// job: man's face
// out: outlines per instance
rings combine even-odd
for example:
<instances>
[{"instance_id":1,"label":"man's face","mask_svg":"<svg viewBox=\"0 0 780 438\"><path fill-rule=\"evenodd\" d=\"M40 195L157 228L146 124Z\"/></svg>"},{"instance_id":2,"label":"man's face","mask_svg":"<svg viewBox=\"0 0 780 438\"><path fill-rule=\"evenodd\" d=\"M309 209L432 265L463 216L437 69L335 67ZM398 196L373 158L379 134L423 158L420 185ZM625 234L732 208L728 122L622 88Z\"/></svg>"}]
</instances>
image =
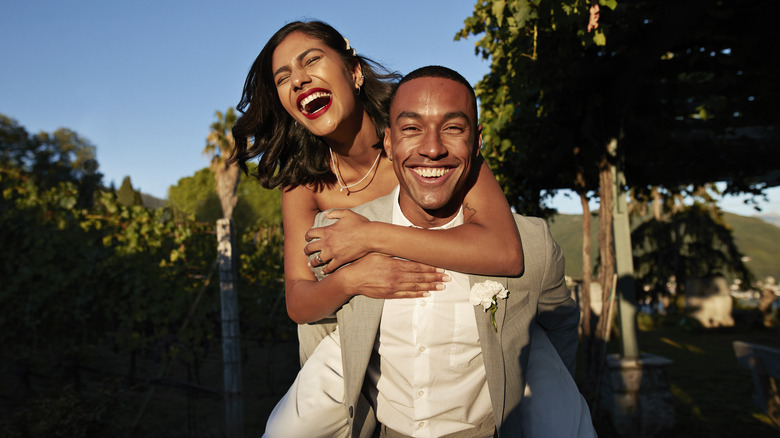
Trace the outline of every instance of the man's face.
<instances>
[{"instance_id":1,"label":"man's face","mask_svg":"<svg viewBox=\"0 0 780 438\"><path fill-rule=\"evenodd\" d=\"M403 212L415 225L426 227L442 225L449 221L459 210L463 197L472 162L481 147L481 129L476 127L476 117L470 92L464 85L449 79L426 77L421 77L402 84L397 91L390 109L390 127L386 128L384 143L387 154L393 161L393 166L401 187L399 203Z\"/></svg>"}]
</instances>

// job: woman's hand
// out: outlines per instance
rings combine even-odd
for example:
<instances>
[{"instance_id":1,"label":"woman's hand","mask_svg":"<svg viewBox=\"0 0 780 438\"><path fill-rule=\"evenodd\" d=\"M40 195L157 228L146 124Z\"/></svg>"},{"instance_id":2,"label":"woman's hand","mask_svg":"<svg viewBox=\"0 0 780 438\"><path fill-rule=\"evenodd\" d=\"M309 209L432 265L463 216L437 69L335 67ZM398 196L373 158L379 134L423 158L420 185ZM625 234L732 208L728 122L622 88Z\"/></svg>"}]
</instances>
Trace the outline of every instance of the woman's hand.
<instances>
[{"instance_id":1,"label":"woman's hand","mask_svg":"<svg viewBox=\"0 0 780 438\"><path fill-rule=\"evenodd\" d=\"M315 257L309 261L314 266L323 265L323 274L331 273L343 265L356 260L373 251L370 245L372 237L370 233L370 221L364 217L347 209L327 211L326 217L337 220L334 224L323 227L309 229L306 234L307 246L303 249L307 256L319 251L319 257Z\"/></svg>"},{"instance_id":2,"label":"woman's hand","mask_svg":"<svg viewBox=\"0 0 780 438\"><path fill-rule=\"evenodd\" d=\"M336 275L344 276L344 283L350 286L350 295L364 295L372 298L383 299L414 298L429 296L431 291L441 290L446 287L443 283L451 280L450 276L445 274L443 269L436 268L416 262L398 259L385 255L376 253L372 253L363 257L341 270Z\"/></svg>"}]
</instances>

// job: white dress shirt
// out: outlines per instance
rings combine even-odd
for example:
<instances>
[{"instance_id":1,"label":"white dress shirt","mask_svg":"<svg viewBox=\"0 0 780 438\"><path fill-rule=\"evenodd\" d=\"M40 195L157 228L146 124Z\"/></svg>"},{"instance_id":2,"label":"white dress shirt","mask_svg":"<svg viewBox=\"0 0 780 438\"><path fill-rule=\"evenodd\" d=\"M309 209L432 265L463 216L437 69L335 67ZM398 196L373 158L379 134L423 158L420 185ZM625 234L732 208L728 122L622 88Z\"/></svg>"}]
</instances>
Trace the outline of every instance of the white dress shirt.
<instances>
[{"instance_id":1,"label":"white dress shirt","mask_svg":"<svg viewBox=\"0 0 780 438\"><path fill-rule=\"evenodd\" d=\"M488 419L492 414L492 410L473 306L469 302L469 279L466 274L445 271L452 279L444 290L432 291L430 296L422 298L385 300L377 343L367 374L375 389L371 395L377 409L377 418L379 422L396 431L412 437L435 437L472 428ZM414 226L402 213L398 205L398 186L395 191L393 224ZM462 209L451 222L435 229L447 229L463 223Z\"/></svg>"}]
</instances>

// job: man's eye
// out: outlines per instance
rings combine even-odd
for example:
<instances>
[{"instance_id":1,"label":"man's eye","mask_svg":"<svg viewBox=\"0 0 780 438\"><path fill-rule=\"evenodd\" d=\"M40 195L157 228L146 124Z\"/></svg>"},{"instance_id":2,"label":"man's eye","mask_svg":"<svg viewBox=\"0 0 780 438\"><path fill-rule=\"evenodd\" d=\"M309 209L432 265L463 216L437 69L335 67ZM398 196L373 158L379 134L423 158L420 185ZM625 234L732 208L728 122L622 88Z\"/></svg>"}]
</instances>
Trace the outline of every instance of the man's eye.
<instances>
[{"instance_id":1,"label":"man's eye","mask_svg":"<svg viewBox=\"0 0 780 438\"><path fill-rule=\"evenodd\" d=\"M312 57L307 59L305 63L305 65L309 65L319 60L320 58L320 56L314 56Z\"/></svg>"}]
</instances>

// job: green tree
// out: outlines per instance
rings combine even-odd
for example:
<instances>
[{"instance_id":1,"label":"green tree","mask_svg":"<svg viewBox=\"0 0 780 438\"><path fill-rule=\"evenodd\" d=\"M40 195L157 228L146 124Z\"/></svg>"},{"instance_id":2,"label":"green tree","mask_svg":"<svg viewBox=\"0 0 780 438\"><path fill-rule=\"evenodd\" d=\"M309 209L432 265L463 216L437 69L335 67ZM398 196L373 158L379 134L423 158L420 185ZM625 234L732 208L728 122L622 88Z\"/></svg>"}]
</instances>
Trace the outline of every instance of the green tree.
<instances>
[{"instance_id":1,"label":"green tree","mask_svg":"<svg viewBox=\"0 0 780 438\"><path fill-rule=\"evenodd\" d=\"M73 182L78 189L77 205L82 209L92 205L95 191L101 188L102 174L98 172L98 163L95 157L95 147L88 141L69 129L61 128L50 134L45 132L32 136L14 120L0 114L0 161L21 168L43 188L52 188L63 182Z\"/></svg>"},{"instance_id":2,"label":"green tree","mask_svg":"<svg viewBox=\"0 0 780 438\"><path fill-rule=\"evenodd\" d=\"M191 176L179 179L176 184L170 187L168 193L169 203L177 214L194 215L196 221L213 222L222 217L221 207L216 192L214 173L208 167L198 171ZM264 225L273 226L281 225L281 192L277 190L269 190L262 187L253 179L244 178L239 181L237 192L237 201L233 214L237 232L255 231L259 227ZM250 163L250 171L253 163Z\"/></svg>"},{"instance_id":3,"label":"green tree","mask_svg":"<svg viewBox=\"0 0 780 438\"><path fill-rule=\"evenodd\" d=\"M721 212L712 202L705 199L690 206L678 205L659 218L653 217L640 223L632 232L633 255L637 278L641 284L650 286L648 292L653 299L666 292L666 285L670 278L675 278L682 292L687 279L702 278L720 275L738 279L748 285L753 283L753 276L744 263L742 254L736 246L731 229L725 221Z\"/></svg>"},{"instance_id":4,"label":"green tree","mask_svg":"<svg viewBox=\"0 0 780 438\"><path fill-rule=\"evenodd\" d=\"M143 205L140 192L136 191L133 187L130 176L125 176L121 185L117 193L117 201L124 206L129 207L136 205Z\"/></svg>"},{"instance_id":5,"label":"green tree","mask_svg":"<svg viewBox=\"0 0 780 438\"><path fill-rule=\"evenodd\" d=\"M775 80L780 74L780 60L764 54L780 50L771 19L780 11L777 2L728 0L719 2L666 0L650 2L581 1L480 0L456 38L479 35L476 52L491 61L490 72L476 86L483 117L484 153L513 206L522 213L545 216L550 212L544 201L558 188L574 189L581 197L586 232L589 197L600 197L600 283L611 285L611 255L613 168L625 173L626 181L617 185L631 188L637 199L648 199L654 192L672 197L694 193L711 181L727 181L727 193L763 193L766 176L780 167L773 155L780 140L780 108L776 104L780 94ZM597 3L600 7L598 22L593 11ZM590 266L582 266L585 277L590 275Z\"/></svg>"},{"instance_id":6,"label":"green tree","mask_svg":"<svg viewBox=\"0 0 780 438\"><path fill-rule=\"evenodd\" d=\"M240 342L238 318L237 264L238 260L237 248L232 218L237 199L237 188L240 176L239 168L236 164L228 165L225 158L236 148L231 129L237 118L230 107L224 115L217 110L217 121L212 124L204 153L211 156L211 168L215 176L217 194L223 214L222 218L217 220L217 240L218 244L222 325L224 384L226 412L226 435L231 436L243 436L243 404L241 396L241 381Z\"/></svg>"},{"instance_id":7,"label":"green tree","mask_svg":"<svg viewBox=\"0 0 780 438\"><path fill-rule=\"evenodd\" d=\"M228 219L232 218L232 213L237 201L236 191L240 177L238 166L227 166L226 159L236 146L231 129L237 119L233 108L229 108L224 114L220 110L216 112L217 120L211 126L211 130L207 138L207 145L203 152L211 157L211 163L210 168L214 173L217 194L223 213L223 217Z\"/></svg>"}]
</instances>

